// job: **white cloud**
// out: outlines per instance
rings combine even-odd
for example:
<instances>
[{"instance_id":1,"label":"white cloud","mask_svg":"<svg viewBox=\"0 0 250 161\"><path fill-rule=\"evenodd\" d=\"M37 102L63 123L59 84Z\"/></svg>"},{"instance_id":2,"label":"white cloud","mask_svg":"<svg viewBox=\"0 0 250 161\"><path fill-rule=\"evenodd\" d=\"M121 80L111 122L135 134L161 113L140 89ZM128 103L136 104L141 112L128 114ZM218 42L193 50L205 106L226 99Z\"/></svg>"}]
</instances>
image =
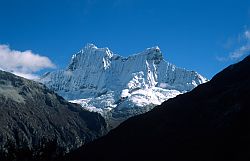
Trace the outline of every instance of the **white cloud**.
<instances>
[{"instance_id":1,"label":"white cloud","mask_svg":"<svg viewBox=\"0 0 250 161\"><path fill-rule=\"evenodd\" d=\"M246 55L249 55L250 53L250 31L248 30L247 29L244 33L239 36L241 40L239 41L244 42L240 47L229 53L230 54L226 57L218 57L217 55L216 59L219 61L220 61L237 60L241 58Z\"/></svg>"},{"instance_id":2,"label":"white cloud","mask_svg":"<svg viewBox=\"0 0 250 161\"><path fill-rule=\"evenodd\" d=\"M232 61L233 60L239 59L245 55L250 53L250 43L248 43L242 46L238 49L237 49L231 53L230 53L229 57Z\"/></svg>"},{"instance_id":3,"label":"white cloud","mask_svg":"<svg viewBox=\"0 0 250 161\"><path fill-rule=\"evenodd\" d=\"M219 56L216 56L216 60L221 61L219 62L224 62L228 60L228 58Z\"/></svg>"},{"instance_id":4,"label":"white cloud","mask_svg":"<svg viewBox=\"0 0 250 161\"><path fill-rule=\"evenodd\" d=\"M248 31L245 31L244 35L247 40L250 40L250 31L246 30Z\"/></svg>"},{"instance_id":5,"label":"white cloud","mask_svg":"<svg viewBox=\"0 0 250 161\"><path fill-rule=\"evenodd\" d=\"M7 45L0 44L0 69L4 70L29 79L36 79L37 77L35 74L36 72L46 68L55 68L55 66L48 57L42 56L38 54L33 53L31 50L21 51L13 50Z\"/></svg>"}]
</instances>

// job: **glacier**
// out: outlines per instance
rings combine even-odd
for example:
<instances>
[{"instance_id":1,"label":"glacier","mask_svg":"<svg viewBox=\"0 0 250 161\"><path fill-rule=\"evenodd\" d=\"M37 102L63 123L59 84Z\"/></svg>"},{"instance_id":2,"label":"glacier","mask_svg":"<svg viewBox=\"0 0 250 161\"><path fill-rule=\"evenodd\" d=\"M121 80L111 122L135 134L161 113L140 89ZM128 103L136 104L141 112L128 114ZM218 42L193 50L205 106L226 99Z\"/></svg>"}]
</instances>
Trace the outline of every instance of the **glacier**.
<instances>
[{"instance_id":1,"label":"glacier","mask_svg":"<svg viewBox=\"0 0 250 161\"><path fill-rule=\"evenodd\" d=\"M72 56L72 58L67 68L46 73L38 80L43 83L48 87L66 99L71 102L80 104L85 109L96 112L101 113L105 118L115 120L118 122L134 115L146 112L155 106L160 104L168 99L191 90L200 84L207 82L208 80L196 72L177 67L163 59L163 54L158 46L149 48L142 52L126 57L115 54L108 48L99 48L92 44L87 44L84 48Z\"/></svg>"}]
</instances>

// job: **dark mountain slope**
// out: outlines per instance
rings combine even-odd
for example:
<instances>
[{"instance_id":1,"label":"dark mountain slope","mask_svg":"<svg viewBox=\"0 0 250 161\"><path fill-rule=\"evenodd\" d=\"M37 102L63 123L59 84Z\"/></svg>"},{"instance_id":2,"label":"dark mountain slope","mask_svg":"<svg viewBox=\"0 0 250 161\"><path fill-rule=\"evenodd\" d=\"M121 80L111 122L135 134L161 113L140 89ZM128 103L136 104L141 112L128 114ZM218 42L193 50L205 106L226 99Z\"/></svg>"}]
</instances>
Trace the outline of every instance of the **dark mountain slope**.
<instances>
[{"instance_id":1,"label":"dark mountain slope","mask_svg":"<svg viewBox=\"0 0 250 161\"><path fill-rule=\"evenodd\" d=\"M75 160L96 161L107 160L111 161L124 160L130 161L135 160L155 160L178 161L250 161L250 55L244 59L244 60L225 69L214 77L210 82L199 86L190 92L176 97L165 102L148 113L134 117L124 122L117 128L113 130L107 135L81 148L69 155L68 159L72 161Z\"/></svg>"},{"instance_id":2,"label":"dark mountain slope","mask_svg":"<svg viewBox=\"0 0 250 161\"><path fill-rule=\"evenodd\" d=\"M79 105L69 103L53 92L49 90L42 84L22 78L6 72L0 71L0 160L32 160L30 159L38 160L38 158L46 160L55 157L55 155L69 151L78 147L101 136L106 133L106 124L101 115L83 110Z\"/></svg>"}]
</instances>

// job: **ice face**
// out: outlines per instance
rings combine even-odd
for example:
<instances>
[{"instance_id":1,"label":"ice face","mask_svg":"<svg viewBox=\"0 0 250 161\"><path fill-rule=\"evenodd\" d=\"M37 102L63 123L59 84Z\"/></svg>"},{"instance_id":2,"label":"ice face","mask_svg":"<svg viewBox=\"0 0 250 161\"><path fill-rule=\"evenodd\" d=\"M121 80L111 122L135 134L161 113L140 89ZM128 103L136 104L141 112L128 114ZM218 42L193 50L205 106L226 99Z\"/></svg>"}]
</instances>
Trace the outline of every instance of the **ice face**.
<instances>
[{"instance_id":1,"label":"ice face","mask_svg":"<svg viewBox=\"0 0 250 161\"><path fill-rule=\"evenodd\" d=\"M84 48L77 53L73 55L69 65L65 70L60 70L49 73L41 77L40 81L66 99L80 104L87 109L99 112L104 110L110 110L114 108L127 108L135 106L142 107L151 104L157 105L168 99L176 96L177 95L191 90L197 86L207 81L208 80L196 72L179 68L163 59L162 53L159 47L148 48L144 51L127 57L123 57L115 54L107 48L98 48L92 44L87 44Z\"/></svg>"}]
</instances>

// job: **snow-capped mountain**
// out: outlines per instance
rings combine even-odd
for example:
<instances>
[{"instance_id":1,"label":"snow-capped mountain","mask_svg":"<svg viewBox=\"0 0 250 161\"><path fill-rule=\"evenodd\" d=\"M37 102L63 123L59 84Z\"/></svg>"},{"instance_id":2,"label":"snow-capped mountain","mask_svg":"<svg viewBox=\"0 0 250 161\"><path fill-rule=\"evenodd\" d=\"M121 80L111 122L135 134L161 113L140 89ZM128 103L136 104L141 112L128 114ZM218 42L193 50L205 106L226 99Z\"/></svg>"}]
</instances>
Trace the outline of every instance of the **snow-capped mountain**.
<instances>
[{"instance_id":1,"label":"snow-capped mountain","mask_svg":"<svg viewBox=\"0 0 250 161\"><path fill-rule=\"evenodd\" d=\"M191 90L198 85L207 81L208 80L196 72L179 68L163 59L162 53L158 47L149 48L142 52L128 57L123 57L114 53L107 48L98 48L92 44L87 44L83 49L73 56L69 65L66 69L47 73L41 77L40 81L66 99L72 102L81 104L86 109L98 112L104 115L109 115L109 112L116 111L116 113L120 111L137 109L142 110L142 112L149 110L148 107L152 107L160 104L164 101L180 94ZM127 115L137 114L133 112Z\"/></svg>"}]
</instances>

